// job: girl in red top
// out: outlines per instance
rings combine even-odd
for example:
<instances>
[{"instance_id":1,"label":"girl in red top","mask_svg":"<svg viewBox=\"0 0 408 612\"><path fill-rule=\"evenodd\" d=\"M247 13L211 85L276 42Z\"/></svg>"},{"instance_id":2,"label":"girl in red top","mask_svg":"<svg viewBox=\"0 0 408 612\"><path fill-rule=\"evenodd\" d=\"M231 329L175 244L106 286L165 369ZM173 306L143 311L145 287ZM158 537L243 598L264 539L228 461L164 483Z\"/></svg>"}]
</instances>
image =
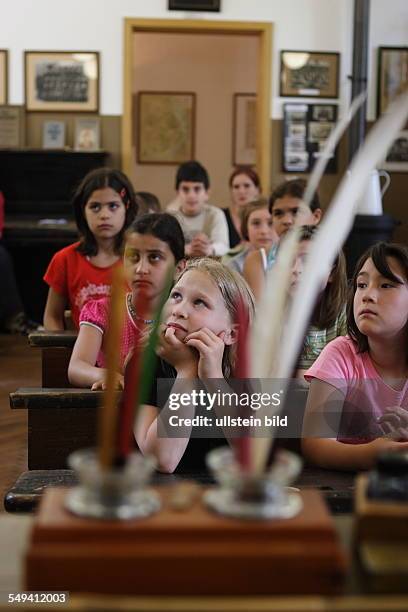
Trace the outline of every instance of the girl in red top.
<instances>
[{"instance_id":1,"label":"girl in red top","mask_svg":"<svg viewBox=\"0 0 408 612\"><path fill-rule=\"evenodd\" d=\"M79 328L79 315L82 308L89 300L105 297L110 294L111 274L113 266L121 265L124 232L137 215L137 206L132 185L127 177L117 169L99 168L88 173L75 192L72 203L80 237L79 241L57 252L53 257L43 278L50 288L44 314L44 327L49 330L64 330L64 310L70 307L75 328Z\"/></svg>"}]
</instances>

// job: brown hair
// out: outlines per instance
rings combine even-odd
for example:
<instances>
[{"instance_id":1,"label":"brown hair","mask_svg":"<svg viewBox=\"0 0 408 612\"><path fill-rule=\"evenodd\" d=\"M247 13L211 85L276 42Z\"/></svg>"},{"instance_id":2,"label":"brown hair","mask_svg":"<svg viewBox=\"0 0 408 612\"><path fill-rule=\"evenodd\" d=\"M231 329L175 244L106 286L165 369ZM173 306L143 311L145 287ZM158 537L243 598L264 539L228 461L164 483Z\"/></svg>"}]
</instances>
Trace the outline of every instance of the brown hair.
<instances>
[{"instance_id":1,"label":"brown hair","mask_svg":"<svg viewBox=\"0 0 408 612\"><path fill-rule=\"evenodd\" d=\"M250 202L242 207L240 211L241 225L241 234L244 239L248 241L249 240L248 229L248 225L249 219L252 213L256 211L264 209L268 209L268 204L267 200L263 198L259 198Z\"/></svg>"},{"instance_id":2,"label":"brown hair","mask_svg":"<svg viewBox=\"0 0 408 612\"><path fill-rule=\"evenodd\" d=\"M358 261L355 269L348 298L347 309L347 322L348 332L350 336L357 344L359 353L367 351L369 347L367 336L360 332L354 317L354 298L357 287L357 279L366 261L371 258L375 267L381 275L397 284L401 284L401 280L394 275L387 261L391 257L396 259L401 266L406 280L408 283L408 248L402 244L392 243L378 242L365 251ZM408 344L407 346L407 360L408 358Z\"/></svg>"},{"instance_id":3,"label":"brown hair","mask_svg":"<svg viewBox=\"0 0 408 612\"><path fill-rule=\"evenodd\" d=\"M319 329L324 329L329 327L334 324L337 318L344 309L347 298L347 286L346 263L344 255L340 250L332 267L330 282L327 283L314 310L310 324L315 326ZM317 230L317 226L302 226L300 233L299 242L311 240Z\"/></svg>"},{"instance_id":4,"label":"brown hair","mask_svg":"<svg viewBox=\"0 0 408 612\"><path fill-rule=\"evenodd\" d=\"M300 199L303 199L307 184L306 179L294 179L292 180L284 181L277 186L272 193L269 199L269 210L271 213L276 200L287 196ZM310 210L313 212L316 210L321 208L319 197L316 190L309 205Z\"/></svg>"},{"instance_id":5,"label":"brown hair","mask_svg":"<svg viewBox=\"0 0 408 612\"><path fill-rule=\"evenodd\" d=\"M133 186L127 176L119 170L105 167L101 167L88 172L86 176L82 179L73 196L72 204L80 237L80 242L76 249L80 253L87 256L92 256L97 254L98 250L98 244L87 223L84 211L85 206L94 191L109 188L113 189L120 197L126 208L125 220L122 228L115 237L114 242L114 253L121 254L123 250L123 246L124 234L127 228L136 217L138 210L138 205L136 201Z\"/></svg>"},{"instance_id":6,"label":"brown hair","mask_svg":"<svg viewBox=\"0 0 408 612\"><path fill-rule=\"evenodd\" d=\"M229 186L231 189L233 181L235 177L242 174L248 177L261 192L261 183L260 178L256 170L249 166L238 166L234 168L234 169L229 178Z\"/></svg>"},{"instance_id":7,"label":"brown hair","mask_svg":"<svg viewBox=\"0 0 408 612\"><path fill-rule=\"evenodd\" d=\"M237 312L238 306L241 302L247 307L249 320L250 325L254 317L255 308L253 295L248 285L241 275L218 261L212 258L203 257L189 260L178 278L178 280L189 271L194 270L208 274L221 293L226 308L233 323L237 320ZM227 379L231 376L235 362L235 345L226 345L224 351L222 363L223 374Z\"/></svg>"}]
</instances>

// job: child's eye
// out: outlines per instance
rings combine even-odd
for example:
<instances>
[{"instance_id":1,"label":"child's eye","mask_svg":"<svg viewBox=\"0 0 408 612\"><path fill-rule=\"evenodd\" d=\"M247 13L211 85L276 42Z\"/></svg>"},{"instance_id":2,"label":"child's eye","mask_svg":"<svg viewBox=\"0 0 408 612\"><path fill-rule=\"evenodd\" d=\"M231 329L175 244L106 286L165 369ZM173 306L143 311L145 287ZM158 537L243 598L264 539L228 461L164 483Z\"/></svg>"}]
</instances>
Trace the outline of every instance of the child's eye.
<instances>
[{"instance_id":1,"label":"child's eye","mask_svg":"<svg viewBox=\"0 0 408 612\"><path fill-rule=\"evenodd\" d=\"M283 212L279 210L275 210L274 212L273 210L273 216L278 218L283 216Z\"/></svg>"},{"instance_id":2,"label":"child's eye","mask_svg":"<svg viewBox=\"0 0 408 612\"><path fill-rule=\"evenodd\" d=\"M113 202L109 204L110 211L111 210L117 210L119 208L120 204L116 202Z\"/></svg>"},{"instance_id":3,"label":"child's eye","mask_svg":"<svg viewBox=\"0 0 408 612\"><path fill-rule=\"evenodd\" d=\"M174 300L178 300L181 299L181 294L177 291L173 291L170 296L170 298Z\"/></svg>"},{"instance_id":4,"label":"child's eye","mask_svg":"<svg viewBox=\"0 0 408 612\"><path fill-rule=\"evenodd\" d=\"M97 203L93 203L92 205L91 203L89 207L91 211L95 212L99 212L101 208L101 205Z\"/></svg>"},{"instance_id":5,"label":"child's eye","mask_svg":"<svg viewBox=\"0 0 408 612\"><path fill-rule=\"evenodd\" d=\"M158 253L153 253L149 255L149 261L155 263L162 260L162 256Z\"/></svg>"},{"instance_id":6,"label":"child's eye","mask_svg":"<svg viewBox=\"0 0 408 612\"><path fill-rule=\"evenodd\" d=\"M366 283L365 283L361 281L357 283L357 288L363 289L364 288L367 286Z\"/></svg>"},{"instance_id":7,"label":"child's eye","mask_svg":"<svg viewBox=\"0 0 408 612\"><path fill-rule=\"evenodd\" d=\"M384 288L395 288L395 285L391 283L387 283L385 282L381 284L381 287Z\"/></svg>"},{"instance_id":8,"label":"child's eye","mask_svg":"<svg viewBox=\"0 0 408 612\"><path fill-rule=\"evenodd\" d=\"M194 305L199 305L199 306L203 305L203 306L207 307L207 303L202 299L200 298L196 298L194 301Z\"/></svg>"}]
</instances>

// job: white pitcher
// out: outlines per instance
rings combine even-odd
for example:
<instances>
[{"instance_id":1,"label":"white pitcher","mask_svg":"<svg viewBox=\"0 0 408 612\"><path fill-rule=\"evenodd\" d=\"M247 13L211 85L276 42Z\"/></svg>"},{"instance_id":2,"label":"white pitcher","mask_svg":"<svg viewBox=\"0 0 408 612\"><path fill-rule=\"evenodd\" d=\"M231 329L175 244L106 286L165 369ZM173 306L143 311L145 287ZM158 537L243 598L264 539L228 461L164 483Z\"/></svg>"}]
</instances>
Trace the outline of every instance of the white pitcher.
<instances>
[{"instance_id":1,"label":"white pitcher","mask_svg":"<svg viewBox=\"0 0 408 612\"><path fill-rule=\"evenodd\" d=\"M357 214L364 215L383 215L382 198L389 186L391 180L389 174L384 170L373 170L367 183L362 197L359 202L357 210ZM381 176L385 179L382 188L380 180Z\"/></svg>"}]
</instances>

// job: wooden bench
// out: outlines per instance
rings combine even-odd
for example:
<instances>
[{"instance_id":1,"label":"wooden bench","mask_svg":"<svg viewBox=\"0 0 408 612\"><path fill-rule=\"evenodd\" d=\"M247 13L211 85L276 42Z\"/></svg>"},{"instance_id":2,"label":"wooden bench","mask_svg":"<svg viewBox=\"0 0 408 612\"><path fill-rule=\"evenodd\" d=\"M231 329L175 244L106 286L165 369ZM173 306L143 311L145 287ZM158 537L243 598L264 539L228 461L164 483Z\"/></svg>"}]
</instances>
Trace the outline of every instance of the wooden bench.
<instances>
[{"instance_id":1,"label":"wooden bench","mask_svg":"<svg viewBox=\"0 0 408 612\"><path fill-rule=\"evenodd\" d=\"M73 330L65 331L44 331L34 332L29 335L28 339L31 346L40 348L42 353L42 386L52 388L65 388L70 387L68 376L68 367L73 347L77 337L77 332Z\"/></svg>"}]
</instances>

